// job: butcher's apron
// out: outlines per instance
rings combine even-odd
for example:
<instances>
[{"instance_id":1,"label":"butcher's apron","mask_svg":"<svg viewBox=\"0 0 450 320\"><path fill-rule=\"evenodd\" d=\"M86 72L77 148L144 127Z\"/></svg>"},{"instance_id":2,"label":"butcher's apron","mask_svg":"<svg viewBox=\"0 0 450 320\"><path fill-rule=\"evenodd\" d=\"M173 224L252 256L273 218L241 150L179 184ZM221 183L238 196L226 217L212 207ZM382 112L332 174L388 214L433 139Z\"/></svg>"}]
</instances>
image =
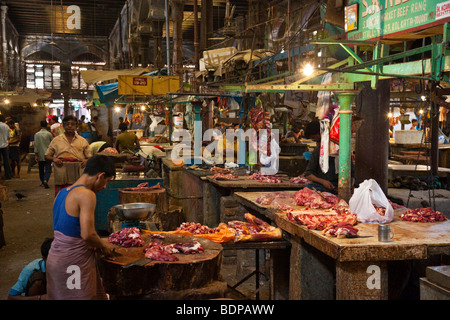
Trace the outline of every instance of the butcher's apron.
<instances>
[{"instance_id":1,"label":"butcher's apron","mask_svg":"<svg viewBox=\"0 0 450 320\"><path fill-rule=\"evenodd\" d=\"M53 173L55 188L55 195L63 188L75 183L81 175L83 171L81 167L81 162L75 160L69 159L65 159L67 160L63 160L63 165L60 167L53 165Z\"/></svg>"},{"instance_id":2,"label":"butcher's apron","mask_svg":"<svg viewBox=\"0 0 450 320\"><path fill-rule=\"evenodd\" d=\"M83 239L75 237L68 236L58 231L54 231L54 238L46 263L47 291L48 299L53 300L106 300L107 298L97 266L95 252L87 247Z\"/></svg>"}]
</instances>

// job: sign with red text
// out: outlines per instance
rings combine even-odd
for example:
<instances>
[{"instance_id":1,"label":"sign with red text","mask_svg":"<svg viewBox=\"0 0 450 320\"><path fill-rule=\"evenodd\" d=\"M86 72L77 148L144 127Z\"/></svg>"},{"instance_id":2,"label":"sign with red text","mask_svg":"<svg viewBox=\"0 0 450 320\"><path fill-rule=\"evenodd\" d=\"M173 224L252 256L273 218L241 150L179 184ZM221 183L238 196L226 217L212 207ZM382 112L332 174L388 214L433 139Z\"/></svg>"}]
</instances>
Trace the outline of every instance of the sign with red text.
<instances>
[{"instance_id":1,"label":"sign with red text","mask_svg":"<svg viewBox=\"0 0 450 320\"><path fill-rule=\"evenodd\" d=\"M349 40L370 40L387 39L400 34L424 29L449 22L450 22L450 0L443 0L353 0L349 5L356 3L358 4L358 31L349 31L347 35Z\"/></svg>"}]
</instances>

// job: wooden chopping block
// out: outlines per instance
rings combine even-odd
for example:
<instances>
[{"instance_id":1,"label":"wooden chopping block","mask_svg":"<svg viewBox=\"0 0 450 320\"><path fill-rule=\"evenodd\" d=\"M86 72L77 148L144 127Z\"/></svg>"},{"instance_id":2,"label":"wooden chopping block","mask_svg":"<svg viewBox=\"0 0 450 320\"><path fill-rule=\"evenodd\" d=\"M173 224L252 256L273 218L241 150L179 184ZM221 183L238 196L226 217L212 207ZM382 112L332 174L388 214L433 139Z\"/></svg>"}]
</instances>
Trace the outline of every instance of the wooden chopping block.
<instances>
[{"instance_id":1,"label":"wooden chopping block","mask_svg":"<svg viewBox=\"0 0 450 320\"><path fill-rule=\"evenodd\" d=\"M112 259L104 258L99 260L99 268L106 291L115 296L128 296L147 295L156 292L164 292L188 290L193 291L203 288L214 282L219 280L222 252L222 245L206 239L191 236L164 234L165 239L160 239L164 243L178 243L199 241L204 249L203 253L187 254L176 254L179 260L171 262L167 261L155 261L144 257L144 247L123 248L115 245L116 251L121 255ZM148 235L142 235L145 244L155 241ZM101 240L107 242L106 237Z\"/></svg>"},{"instance_id":2,"label":"wooden chopping block","mask_svg":"<svg viewBox=\"0 0 450 320\"><path fill-rule=\"evenodd\" d=\"M166 188L157 189L146 191L133 191L119 190L119 204L143 202L156 204L156 208L155 212L164 212L168 210L168 204L166 192Z\"/></svg>"}]
</instances>

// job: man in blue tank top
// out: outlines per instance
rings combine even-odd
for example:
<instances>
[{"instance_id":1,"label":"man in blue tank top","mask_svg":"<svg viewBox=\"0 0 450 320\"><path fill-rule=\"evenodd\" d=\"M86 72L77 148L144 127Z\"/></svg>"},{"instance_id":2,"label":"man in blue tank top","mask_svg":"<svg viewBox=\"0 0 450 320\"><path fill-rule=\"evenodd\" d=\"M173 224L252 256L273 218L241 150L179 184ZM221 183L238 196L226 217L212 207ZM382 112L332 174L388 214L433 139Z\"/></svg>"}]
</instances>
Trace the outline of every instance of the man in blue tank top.
<instances>
[{"instance_id":1,"label":"man in blue tank top","mask_svg":"<svg viewBox=\"0 0 450 320\"><path fill-rule=\"evenodd\" d=\"M104 290L96 262L96 253L111 255L114 246L109 243L101 240L95 229L96 193L104 189L109 181L115 177L115 167L113 162L109 157L102 155L96 155L88 160L82 175L74 184L61 190L54 201L53 212L53 219L54 239L47 260L47 298L54 300L82 300L107 299L108 297Z\"/></svg>"}]
</instances>

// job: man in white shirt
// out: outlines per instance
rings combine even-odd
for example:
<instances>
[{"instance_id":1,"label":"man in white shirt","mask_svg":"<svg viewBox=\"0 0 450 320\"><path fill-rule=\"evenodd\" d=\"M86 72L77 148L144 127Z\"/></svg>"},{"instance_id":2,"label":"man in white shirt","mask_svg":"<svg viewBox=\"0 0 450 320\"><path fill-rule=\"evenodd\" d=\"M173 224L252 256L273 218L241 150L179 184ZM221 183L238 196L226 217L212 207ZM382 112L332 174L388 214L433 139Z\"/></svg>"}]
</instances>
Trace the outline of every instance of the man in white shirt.
<instances>
[{"instance_id":1,"label":"man in white shirt","mask_svg":"<svg viewBox=\"0 0 450 320\"><path fill-rule=\"evenodd\" d=\"M34 136L34 151L36 160L39 166L39 174L41 183L46 189L49 188L48 183L52 171L51 162L45 159L45 154L54 136L47 130L47 122L44 120L40 122L41 129Z\"/></svg>"},{"instance_id":2,"label":"man in white shirt","mask_svg":"<svg viewBox=\"0 0 450 320\"><path fill-rule=\"evenodd\" d=\"M10 130L9 126L5 123L5 118L3 114L0 114L0 156L2 157L4 169L5 171L5 179L8 180L12 178L12 174L10 164L8 149L9 140L10 136Z\"/></svg>"}]
</instances>

